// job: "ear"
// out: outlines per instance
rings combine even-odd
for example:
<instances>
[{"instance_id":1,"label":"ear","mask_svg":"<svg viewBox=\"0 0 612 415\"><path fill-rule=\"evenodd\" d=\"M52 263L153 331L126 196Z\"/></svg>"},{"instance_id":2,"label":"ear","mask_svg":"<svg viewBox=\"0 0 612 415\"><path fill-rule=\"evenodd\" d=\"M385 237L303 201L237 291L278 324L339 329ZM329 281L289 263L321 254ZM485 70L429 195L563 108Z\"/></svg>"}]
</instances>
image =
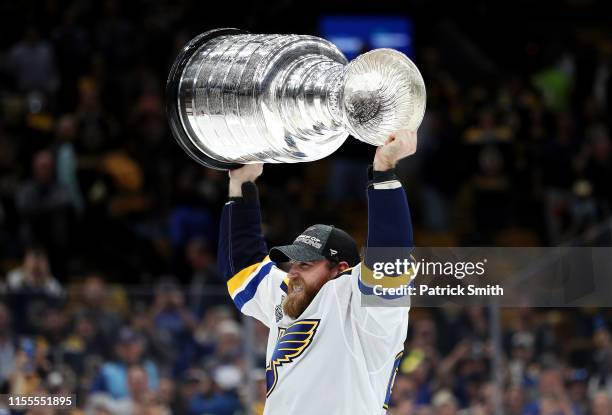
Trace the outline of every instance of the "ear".
<instances>
[{"instance_id":1,"label":"ear","mask_svg":"<svg viewBox=\"0 0 612 415\"><path fill-rule=\"evenodd\" d=\"M349 264L345 261L342 261L335 266L335 273L331 274L329 278L330 280L334 279L340 274L344 271L350 268Z\"/></svg>"},{"instance_id":2,"label":"ear","mask_svg":"<svg viewBox=\"0 0 612 415\"><path fill-rule=\"evenodd\" d=\"M345 261L341 261L337 266L339 274L340 273L350 268L349 264Z\"/></svg>"}]
</instances>

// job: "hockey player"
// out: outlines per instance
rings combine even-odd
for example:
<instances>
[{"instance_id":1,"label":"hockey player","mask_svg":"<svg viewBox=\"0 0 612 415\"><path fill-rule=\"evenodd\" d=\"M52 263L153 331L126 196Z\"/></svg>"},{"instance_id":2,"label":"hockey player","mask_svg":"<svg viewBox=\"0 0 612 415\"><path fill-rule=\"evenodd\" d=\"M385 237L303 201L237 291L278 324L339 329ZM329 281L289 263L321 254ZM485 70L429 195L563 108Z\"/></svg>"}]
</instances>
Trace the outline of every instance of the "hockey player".
<instances>
[{"instance_id":1,"label":"hockey player","mask_svg":"<svg viewBox=\"0 0 612 415\"><path fill-rule=\"evenodd\" d=\"M363 307L360 300L362 295L372 295L372 288L362 276L359 252L354 240L344 231L329 225L315 225L308 228L290 245L275 247L268 252L261 229L261 216L255 180L262 172L262 164L244 166L230 172L229 199L222 212L218 258L220 270L227 279L229 294L240 311L259 320L270 329L267 347L267 399L264 413L268 415L291 414L362 415L385 414L388 406L393 382L401 357L408 327L408 309L404 307ZM405 192L393 172L397 161L416 152L417 133L402 130L390 135L385 144L377 149L368 186L368 234L366 247L413 247L411 220Z\"/></svg>"}]
</instances>

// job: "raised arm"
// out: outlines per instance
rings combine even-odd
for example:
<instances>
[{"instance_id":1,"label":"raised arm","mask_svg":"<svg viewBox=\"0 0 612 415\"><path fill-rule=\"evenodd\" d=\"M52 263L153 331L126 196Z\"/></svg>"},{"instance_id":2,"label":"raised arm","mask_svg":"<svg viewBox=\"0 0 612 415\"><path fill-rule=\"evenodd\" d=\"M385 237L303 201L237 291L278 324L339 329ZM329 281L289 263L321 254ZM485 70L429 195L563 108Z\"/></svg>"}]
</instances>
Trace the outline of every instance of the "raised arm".
<instances>
[{"instance_id":1,"label":"raised arm","mask_svg":"<svg viewBox=\"0 0 612 415\"><path fill-rule=\"evenodd\" d=\"M378 148L374 159L371 180L368 187L368 228L367 247L413 247L413 234L409 208L405 191L394 173L394 169L399 160L415 153L417 144L417 132L402 130L390 135L384 145Z\"/></svg>"},{"instance_id":2,"label":"raised arm","mask_svg":"<svg viewBox=\"0 0 612 415\"><path fill-rule=\"evenodd\" d=\"M261 218L257 189L254 182L262 172L262 164L244 166L230 172L229 191L230 201L224 206L221 220L218 257L218 266L221 273L226 279L228 291L235 305L243 314L254 317L269 327L274 320L275 306L280 301L281 285L286 273L278 268L267 256L268 250L262 233Z\"/></svg>"},{"instance_id":3,"label":"raised arm","mask_svg":"<svg viewBox=\"0 0 612 415\"><path fill-rule=\"evenodd\" d=\"M254 182L262 174L263 164L250 164L229 172L229 200L224 206L221 217L218 253L218 267L222 276L227 280L243 269L251 265L262 261L267 254L268 250L263 235L261 224L261 215L257 188Z\"/></svg>"},{"instance_id":4,"label":"raised arm","mask_svg":"<svg viewBox=\"0 0 612 415\"><path fill-rule=\"evenodd\" d=\"M415 132L399 131L390 136L383 146L377 149L371 173L371 180L368 186L368 233L364 264L353 271L352 288L351 314L359 337L367 353L372 370L388 370L390 380L387 386L387 405L390 394L396 368L400 361L403 344L406 337L408 322L409 299L405 299L402 295L389 295L376 291L374 287L397 286L404 284L405 279L384 282L375 278L370 270L375 269L374 264L378 262L387 263L402 258L408 259L413 247L413 234L406 193L394 173L394 168L399 160L416 152L417 136ZM386 300L399 301L386 304Z\"/></svg>"}]
</instances>

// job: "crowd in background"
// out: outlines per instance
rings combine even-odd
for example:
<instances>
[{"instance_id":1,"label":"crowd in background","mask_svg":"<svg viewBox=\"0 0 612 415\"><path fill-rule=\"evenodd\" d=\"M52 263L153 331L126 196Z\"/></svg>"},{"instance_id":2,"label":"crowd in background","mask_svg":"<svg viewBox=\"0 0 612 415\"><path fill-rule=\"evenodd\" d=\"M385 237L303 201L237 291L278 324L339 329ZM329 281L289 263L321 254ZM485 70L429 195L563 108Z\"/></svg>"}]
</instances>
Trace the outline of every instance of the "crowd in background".
<instances>
[{"instance_id":1,"label":"crowd in background","mask_svg":"<svg viewBox=\"0 0 612 415\"><path fill-rule=\"evenodd\" d=\"M163 104L166 74L179 50L194 34L223 24L202 13L197 3L83 1L64 3L53 1L1 5L3 34L0 44L0 393L76 393L80 410L90 413L147 413L232 414L251 409L260 412L265 398L265 327L256 325L258 366L251 374L244 357L244 333L215 268L218 216L227 194L226 173L200 167L183 153L169 132ZM568 244L610 245L610 232L599 232L609 221L612 205L612 43L605 27L585 32L568 24L558 33L563 42L526 42L515 67L478 55L479 39L470 39L470 53L457 59L457 51L422 35L417 23L416 62L426 82L428 101L416 155L398 165L398 172L408 191L417 245L530 246ZM392 414L489 414L499 402L509 414L612 414L612 347L607 310L504 310L503 391L498 391L490 376L492 357L486 308L413 310L405 355L396 379L391 410ZM260 182L265 232L270 245L286 243L312 222L335 223L364 243L367 221L364 187L366 170L374 149L349 137L342 149L321 162L296 165L267 166ZM249 8L241 24L255 32L274 31ZM251 403L245 396L246 376L257 379L256 399ZM299 29L314 34L313 24Z\"/></svg>"},{"instance_id":2,"label":"crowd in background","mask_svg":"<svg viewBox=\"0 0 612 415\"><path fill-rule=\"evenodd\" d=\"M78 405L69 411L74 414L207 414L216 415L261 414L266 396L265 376L267 328L257 322L249 339L223 292L195 281L183 288L170 276L159 278L153 289L106 282L104 274L93 271L65 287L51 273L45 252L38 248L28 251L21 265L8 273L0 310L0 392L14 394L76 396ZM549 309L507 308L502 310L501 352L496 361L489 314L486 307L414 308L403 358L396 375L389 413L395 415L483 415L497 413L500 407L507 415L612 415L612 348L611 315L603 309ZM501 391L492 375L493 364L499 366ZM245 354L247 342L251 343L254 362L250 363ZM248 379L256 386L248 389Z\"/></svg>"}]
</instances>

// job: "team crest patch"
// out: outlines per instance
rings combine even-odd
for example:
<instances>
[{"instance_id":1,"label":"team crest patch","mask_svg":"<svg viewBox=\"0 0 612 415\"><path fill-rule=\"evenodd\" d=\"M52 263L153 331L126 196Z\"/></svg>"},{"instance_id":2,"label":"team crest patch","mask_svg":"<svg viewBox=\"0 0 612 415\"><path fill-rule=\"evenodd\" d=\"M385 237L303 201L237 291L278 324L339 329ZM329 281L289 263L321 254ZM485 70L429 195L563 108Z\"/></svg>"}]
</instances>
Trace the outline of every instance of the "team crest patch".
<instances>
[{"instance_id":1,"label":"team crest patch","mask_svg":"<svg viewBox=\"0 0 612 415\"><path fill-rule=\"evenodd\" d=\"M302 320L293 323L285 329L279 329L279 337L273 353L271 360L266 369L267 396L270 396L277 384L278 380L278 368L291 363L297 358L302 355L312 342L321 320Z\"/></svg>"}]
</instances>

